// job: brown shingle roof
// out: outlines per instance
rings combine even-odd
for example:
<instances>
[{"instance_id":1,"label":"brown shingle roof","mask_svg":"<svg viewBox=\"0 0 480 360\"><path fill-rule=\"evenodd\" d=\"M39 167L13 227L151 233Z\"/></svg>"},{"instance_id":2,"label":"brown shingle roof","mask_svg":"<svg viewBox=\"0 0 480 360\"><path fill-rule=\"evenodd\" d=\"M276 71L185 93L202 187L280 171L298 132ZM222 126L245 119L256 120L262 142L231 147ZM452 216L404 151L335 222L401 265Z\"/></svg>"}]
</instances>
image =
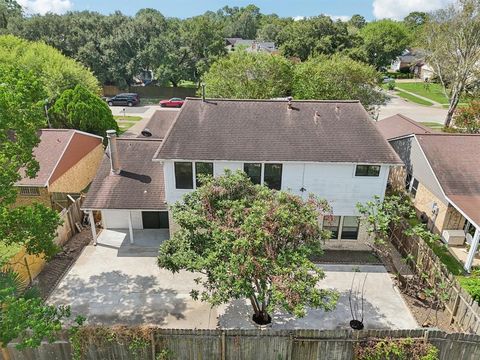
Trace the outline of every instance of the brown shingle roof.
<instances>
[{"instance_id":1,"label":"brown shingle roof","mask_svg":"<svg viewBox=\"0 0 480 360\"><path fill-rule=\"evenodd\" d=\"M159 150L156 159L263 161L353 162L399 164L401 160L378 131L359 101L292 101L293 110L288 110L286 100L227 100L213 99L204 102L200 99L188 98L182 108Z\"/></svg>"},{"instance_id":2,"label":"brown shingle roof","mask_svg":"<svg viewBox=\"0 0 480 360\"><path fill-rule=\"evenodd\" d=\"M175 118L179 112L178 110L156 110L149 121L145 127L145 129L149 129L152 134L151 139L163 139L167 133L171 126ZM145 136L140 134L136 137L145 139Z\"/></svg>"},{"instance_id":3,"label":"brown shingle roof","mask_svg":"<svg viewBox=\"0 0 480 360\"><path fill-rule=\"evenodd\" d=\"M379 121L376 123L377 127L383 136L387 140L413 134L421 134L432 133L432 130L424 126L412 119L400 114L396 114Z\"/></svg>"},{"instance_id":4,"label":"brown shingle roof","mask_svg":"<svg viewBox=\"0 0 480 360\"><path fill-rule=\"evenodd\" d=\"M128 209L147 210L151 209L160 210L166 209L163 167L161 163L152 161L153 156L162 141L156 140L148 140L125 138L118 138L117 141L120 164L122 170L119 175L112 175L110 171L110 160L107 153L104 157L96 176L91 185L82 207L84 209Z\"/></svg>"},{"instance_id":5,"label":"brown shingle roof","mask_svg":"<svg viewBox=\"0 0 480 360\"><path fill-rule=\"evenodd\" d=\"M418 140L441 186L447 197L459 207L473 220L480 226L480 135L471 135L443 134L440 133L436 134L429 134L417 135Z\"/></svg>"}]
</instances>

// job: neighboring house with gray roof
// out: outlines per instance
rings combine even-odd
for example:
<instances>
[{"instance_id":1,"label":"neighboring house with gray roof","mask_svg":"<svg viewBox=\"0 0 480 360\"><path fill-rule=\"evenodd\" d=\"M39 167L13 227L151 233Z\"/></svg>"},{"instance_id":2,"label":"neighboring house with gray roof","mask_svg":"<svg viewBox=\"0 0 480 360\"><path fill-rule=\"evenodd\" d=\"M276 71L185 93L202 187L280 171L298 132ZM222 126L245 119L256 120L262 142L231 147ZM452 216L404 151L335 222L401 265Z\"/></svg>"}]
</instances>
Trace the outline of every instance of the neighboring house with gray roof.
<instances>
[{"instance_id":1,"label":"neighboring house with gray roof","mask_svg":"<svg viewBox=\"0 0 480 360\"><path fill-rule=\"evenodd\" d=\"M394 188L405 189L411 194L415 206L418 212L427 222L428 227L434 232L440 234L452 253L465 264L465 268L468 272L472 265L480 266L480 258L476 252L480 236L480 171L478 165L480 157L480 135L458 134L451 134L431 131L410 119L397 115L378 122L377 126L398 154L405 164L404 172L395 170L391 172L390 180Z\"/></svg>"},{"instance_id":2,"label":"neighboring house with gray roof","mask_svg":"<svg viewBox=\"0 0 480 360\"><path fill-rule=\"evenodd\" d=\"M33 154L39 165L39 170L33 178L26 176L24 169L20 169L21 178L15 185L18 190L15 206L28 205L34 203L41 203L54 209L61 210L69 204L68 195L75 197L85 190L94 178L103 155L102 137L72 129L42 129L38 132L39 143L33 150Z\"/></svg>"},{"instance_id":3,"label":"neighboring house with gray roof","mask_svg":"<svg viewBox=\"0 0 480 360\"><path fill-rule=\"evenodd\" d=\"M357 101L309 101L201 99L187 98L163 140L150 138L138 139L114 139L113 156L118 152L118 165L106 156L83 205L84 210L101 210L106 228L128 228L133 237L133 230L156 227L173 229L174 225L168 210L170 205L181 200L183 196L197 187L198 174L222 175L226 169L245 171L254 183L263 184L273 189L289 191L305 198L311 193L327 200L332 207L333 219L324 222L324 226L332 231L333 239L326 244L332 248L367 249L365 229L359 225L359 214L356 208L356 203L370 201L376 195L384 197L390 167L403 164L379 132L362 105ZM112 172L108 169L110 165L121 170Z\"/></svg>"}]
</instances>

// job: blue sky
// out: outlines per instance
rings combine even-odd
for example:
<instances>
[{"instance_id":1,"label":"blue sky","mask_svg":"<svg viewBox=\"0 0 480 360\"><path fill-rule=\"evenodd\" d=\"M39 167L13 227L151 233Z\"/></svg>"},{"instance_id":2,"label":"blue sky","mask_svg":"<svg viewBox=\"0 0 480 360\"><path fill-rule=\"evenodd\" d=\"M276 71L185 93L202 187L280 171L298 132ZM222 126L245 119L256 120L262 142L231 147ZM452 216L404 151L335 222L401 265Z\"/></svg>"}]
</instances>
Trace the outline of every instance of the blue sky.
<instances>
[{"instance_id":1,"label":"blue sky","mask_svg":"<svg viewBox=\"0 0 480 360\"><path fill-rule=\"evenodd\" d=\"M235 1L229 0L105 0L16 0L31 13L42 13L49 12L61 13L71 10L87 10L96 11L106 14L119 10L126 14L131 15L135 14L139 9L148 7L157 9L166 16L183 18L201 14L208 10L216 11L226 5L233 6L244 6L252 3L258 6L262 13L275 13L281 16L312 16L322 14L343 18L347 18L354 14L361 14L369 20L383 18L401 19L411 11L433 11L454 0L239 0Z\"/></svg>"}]
</instances>

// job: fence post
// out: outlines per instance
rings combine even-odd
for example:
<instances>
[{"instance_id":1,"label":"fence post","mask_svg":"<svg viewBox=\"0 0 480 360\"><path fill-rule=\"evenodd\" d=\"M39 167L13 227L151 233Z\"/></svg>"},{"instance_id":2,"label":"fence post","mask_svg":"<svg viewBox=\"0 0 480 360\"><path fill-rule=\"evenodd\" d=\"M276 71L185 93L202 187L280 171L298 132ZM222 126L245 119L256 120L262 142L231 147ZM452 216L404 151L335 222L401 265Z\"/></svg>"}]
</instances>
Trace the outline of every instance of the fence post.
<instances>
[{"instance_id":1,"label":"fence post","mask_svg":"<svg viewBox=\"0 0 480 360\"><path fill-rule=\"evenodd\" d=\"M151 350L152 360L155 360L156 354L155 338L154 333L155 332L151 331L150 336L151 346Z\"/></svg>"},{"instance_id":2,"label":"fence post","mask_svg":"<svg viewBox=\"0 0 480 360\"><path fill-rule=\"evenodd\" d=\"M221 335L221 360L225 360L226 358L226 339L225 330L222 330Z\"/></svg>"},{"instance_id":3,"label":"fence post","mask_svg":"<svg viewBox=\"0 0 480 360\"><path fill-rule=\"evenodd\" d=\"M454 321L454 319L457 313L460 300L460 292L454 285L454 289L455 289L457 293L452 311L449 322L451 325Z\"/></svg>"}]
</instances>

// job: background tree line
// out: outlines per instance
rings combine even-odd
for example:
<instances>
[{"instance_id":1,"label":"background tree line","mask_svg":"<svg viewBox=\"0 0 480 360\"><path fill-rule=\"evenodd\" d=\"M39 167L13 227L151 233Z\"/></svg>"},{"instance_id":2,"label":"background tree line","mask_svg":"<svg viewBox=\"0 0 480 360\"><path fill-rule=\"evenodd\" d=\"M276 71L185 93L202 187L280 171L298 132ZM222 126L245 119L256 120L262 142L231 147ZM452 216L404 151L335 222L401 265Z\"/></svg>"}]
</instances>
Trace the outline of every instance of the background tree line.
<instances>
[{"instance_id":1,"label":"background tree line","mask_svg":"<svg viewBox=\"0 0 480 360\"><path fill-rule=\"evenodd\" d=\"M401 22L386 20L367 22L361 15L355 15L348 21L334 20L324 14L296 21L290 17L280 17L274 14L262 14L254 4L243 7L225 7L215 12L209 11L201 15L185 19L168 18L155 9L142 9L133 16L127 16L118 11L108 15L88 11L70 12L63 15L52 14L25 16L15 0L0 0L0 32L8 33L30 40L43 41L59 50L65 55L73 58L92 70L101 83L124 86L132 83L132 77L144 70L152 70L160 83L178 86L181 81L199 82L202 76L216 60L226 55L225 37L237 37L275 42L281 54L286 57L303 61L314 55L329 55L339 53L380 68L387 65L416 39L415 29L423 25L427 15L423 13L412 13Z\"/></svg>"}]
</instances>

